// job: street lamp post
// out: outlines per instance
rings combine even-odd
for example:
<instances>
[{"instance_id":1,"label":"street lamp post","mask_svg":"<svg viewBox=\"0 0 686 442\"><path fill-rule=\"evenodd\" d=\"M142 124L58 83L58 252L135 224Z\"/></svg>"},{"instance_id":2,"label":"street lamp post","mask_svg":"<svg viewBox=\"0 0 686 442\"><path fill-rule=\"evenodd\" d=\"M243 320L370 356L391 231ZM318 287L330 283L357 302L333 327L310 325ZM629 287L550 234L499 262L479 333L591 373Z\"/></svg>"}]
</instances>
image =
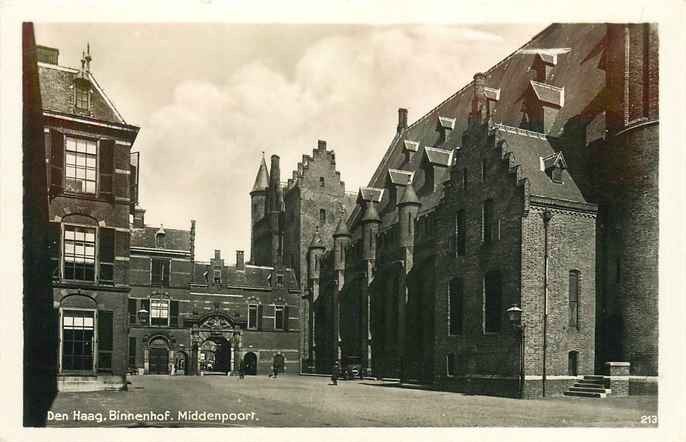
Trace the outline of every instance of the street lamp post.
<instances>
[{"instance_id":1,"label":"street lamp post","mask_svg":"<svg viewBox=\"0 0 686 442\"><path fill-rule=\"evenodd\" d=\"M521 319L522 311L518 305L513 305L506 310L508 317L513 328L518 334L520 347L519 356L519 397L523 398L523 392L525 377L524 365L525 333L525 326Z\"/></svg>"}]
</instances>

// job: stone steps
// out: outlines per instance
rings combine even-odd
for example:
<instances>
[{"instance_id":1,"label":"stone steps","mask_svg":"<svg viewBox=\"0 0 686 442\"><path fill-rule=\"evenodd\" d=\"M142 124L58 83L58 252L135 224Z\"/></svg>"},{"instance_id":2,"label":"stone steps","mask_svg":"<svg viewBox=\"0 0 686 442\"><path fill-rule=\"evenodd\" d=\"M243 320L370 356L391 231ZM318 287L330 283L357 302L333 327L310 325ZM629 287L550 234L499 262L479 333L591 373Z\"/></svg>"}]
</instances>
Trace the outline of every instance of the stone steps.
<instances>
[{"instance_id":1,"label":"stone steps","mask_svg":"<svg viewBox=\"0 0 686 442\"><path fill-rule=\"evenodd\" d=\"M609 380L601 375L586 375L572 386L567 391L563 393L565 396L595 398L605 398L611 393L611 389L609 387Z\"/></svg>"}]
</instances>

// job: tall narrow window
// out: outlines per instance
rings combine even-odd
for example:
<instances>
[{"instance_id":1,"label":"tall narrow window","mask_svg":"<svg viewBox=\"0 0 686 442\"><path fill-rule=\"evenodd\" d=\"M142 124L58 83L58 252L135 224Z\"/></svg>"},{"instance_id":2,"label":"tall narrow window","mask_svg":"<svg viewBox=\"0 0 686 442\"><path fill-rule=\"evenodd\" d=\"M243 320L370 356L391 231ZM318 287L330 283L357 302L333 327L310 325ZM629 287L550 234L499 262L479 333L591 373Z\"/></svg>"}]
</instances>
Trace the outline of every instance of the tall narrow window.
<instances>
[{"instance_id":1,"label":"tall narrow window","mask_svg":"<svg viewBox=\"0 0 686 442\"><path fill-rule=\"evenodd\" d=\"M64 278L70 280L95 281L95 236L96 232L95 228L64 225L64 251L63 255L64 263Z\"/></svg>"},{"instance_id":2,"label":"tall narrow window","mask_svg":"<svg viewBox=\"0 0 686 442\"><path fill-rule=\"evenodd\" d=\"M128 364L129 368L133 369L136 368L136 338L134 337L130 337L129 340L129 347Z\"/></svg>"},{"instance_id":3,"label":"tall narrow window","mask_svg":"<svg viewBox=\"0 0 686 442\"><path fill-rule=\"evenodd\" d=\"M95 141L86 139L66 137L65 156L65 190L69 192L74 192L96 194L97 170L97 146Z\"/></svg>"},{"instance_id":4,"label":"tall narrow window","mask_svg":"<svg viewBox=\"0 0 686 442\"><path fill-rule=\"evenodd\" d=\"M250 304L248 307L248 329L254 330L258 328L258 305L256 304Z\"/></svg>"},{"instance_id":5,"label":"tall narrow window","mask_svg":"<svg viewBox=\"0 0 686 442\"><path fill-rule=\"evenodd\" d=\"M129 323L134 324L137 322L137 303L136 299L128 299L128 305Z\"/></svg>"},{"instance_id":6,"label":"tall narrow window","mask_svg":"<svg viewBox=\"0 0 686 442\"><path fill-rule=\"evenodd\" d=\"M446 356L446 375L449 376L455 376L456 372L456 361L455 354L453 353L448 353Z\"/></svg>"},{"instance_id":7,"label":"tall narrow window","mask_svg":"<svg viewBox=\"0 0 686 442\"><path fill-rule=\"evenodd\" d=\"M490 243L494 238L494 215L493 200L489 199L484 202L482 208L482 241L485 243Z\"/></svg>"},{"instance_id":8,"label":"tall narrow window","mask_svg":"<svg viewBox=\"0 0 686 442\"><path fill-rule=\"evenodd\" d=\"M84 110L89 110L89 93L88 89L78 85L75 89L75 104L77 109Z\"/></svg>"},{"instance_id":9,"label":"tall narrow window","mask_svg":"<svg viewBox=\"0 0 686 442\"><path fill-rule=\"evenodd\" d=\"M285 310L284 306L280 305L282 306L275 306L274 329L277 330L284 330L285 328Z\"/></svg>"},{"instance_id":10,"label":"tall narrow window","mask_svg":"<svg viewBox=\"0 0 686 442\"><path fill-rule=\"evenodd\" d=\"M160 259L152 258L151 285L155 287L169 287L169 275L170 261L167 259Z\"/></svg>"},{"instance_id":11,"label":"tall narrow window","mask_svg":"<svg viewBox=\"0 0 686 442\"><path fill-rule=\"evenodd\" d=\"M569 272L569 327L579 329L579 278L580 274L577 270L573 270Z\"/></svg>"},{"instance_id":12,"label":"tall narrow window","mask_svg":"<svg viewBox=\"0 0 686 442\"><path fill-rule=\"evenodd\" d=\"M325 179L324 177L320 177L319 179L320 187L325 187Z\"/></svg>"},{"instance_id":13,"label":"tall narrow window","mask_svg":"<svg viewBox=\"0 0 686 442\"><path fill-rule=\"evenodd\" d=\"M326 223L326 213L325 209L320 209L319 212L319 225L322 226Z\"/></svg>"},{"instance_id":14,"label":"tall narrow window","mask_svg":"<svg viewBox=\"0 0 686 442\"><path fill-rule=\"evenodd\" d=\"M94 337L94 332L95 328L93 311L73 310L63 310L63 317L62 342L62 370L93 370Z\"/></svg>"},{"instance_id":15,"label":"tall narrow window","mask_svg":"<svg viewBox=\"0 0 686 442\"><path fill-rule=\"evenodd\" d=\"M460 209L462 210L458 210L456 220L456 233L457 237L456 241L457 255L460 256L464 256L466 252L466 236L465 209Z\"/></svg>"},{"instance_id":16,"label":"tall narrow window","mask_svg":"<svg viewBox=\"0 0 686 442\"><path fill-rule=\"evenodd\" d=\"M483 329L484 333L495 333L499 332L501 328L502 306L502 285L500 272L496 271L491 271L486 274L484 278L484 292L483 315Z\"/></svg>"},{"instance_id":17,"label":"tall narrow window","mask_svg":"<svg viewBox=\"0 0 686 442\"><path fill-rule=\"evenodd\" d=\"M169 326L169 302L166 300L155 299L151 299L150 304L150 324L153 326Z\"/></svg>"},{"instance_id":18,"label":"tall narrow window","mask_svg":"<svg viewBox=\"0 0 686 442\"><path fill-rule=\"evenodd\" d=\"M462 333L463 321L463 282L462 278L455 278L450 281L449 288L449 335L458 335Z\"/></svg>"}]
</instances>

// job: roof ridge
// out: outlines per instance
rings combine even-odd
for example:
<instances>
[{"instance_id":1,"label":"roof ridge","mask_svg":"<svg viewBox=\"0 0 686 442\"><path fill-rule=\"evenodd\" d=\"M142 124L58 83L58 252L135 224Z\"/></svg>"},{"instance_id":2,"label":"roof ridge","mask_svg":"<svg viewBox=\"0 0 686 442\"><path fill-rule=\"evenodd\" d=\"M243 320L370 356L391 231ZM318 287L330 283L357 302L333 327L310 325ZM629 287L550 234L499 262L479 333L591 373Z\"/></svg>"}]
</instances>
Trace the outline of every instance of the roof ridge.
<instances>
[{"instance_id":1,"label":"roof ridge","mask_svg":"<svg viewBox=\"0 0 686 442\"><path fill-rule=\"evenodd\" d=\"M127 124L124 118L119 112L112 101L99 84L92 73L88 71L88 76L92 81L107 103L121 122L124 124Z\"/></svg>"}]
</instances>

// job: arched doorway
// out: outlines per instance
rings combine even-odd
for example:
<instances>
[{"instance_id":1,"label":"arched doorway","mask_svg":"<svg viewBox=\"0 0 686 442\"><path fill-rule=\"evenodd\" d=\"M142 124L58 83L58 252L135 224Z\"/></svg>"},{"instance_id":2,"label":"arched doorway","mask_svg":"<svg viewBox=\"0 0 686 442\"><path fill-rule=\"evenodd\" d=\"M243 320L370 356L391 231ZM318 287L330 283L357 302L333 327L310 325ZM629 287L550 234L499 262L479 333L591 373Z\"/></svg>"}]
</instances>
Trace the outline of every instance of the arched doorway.
<instances>
[{"instance_id":1,"label":"arched doorway","mask_svg":"<svg viewBox=\"0 0 686 442\"><path fill-rule=\"evenodd\" d=\"M167 341L161 337L151 340L149 346L149 374L169 374L169 347Z\"/></svg>"},{"instance_id":2,"label":"arched doorway","mask_svg":"<svg viewBox=\"0 0 686 442\"><path fill-rule=\"evenodd\" d=\"M227 373L231 368L231 346L226 338L220 336L216 337L210 337L201 344L200 349L200 367L203 372L220 372Z\"/></svg>"},{"instance_id":3,"label":"arched doorway","mask_svg":"<svg viewBox=\"0 0 686 442\"><path fill-rule=\"evenodd\" d=\"M245 353L244 359L245 373L247 375L257 375L257 358L256 354L252 352Z\"/></svg>"},{"instance_id":4,"label":"arched doorway","mask_svg":"<svg viewBox=\"0 0 686 442\"><path fill-rule=\"evenodd\" d=\"M281 354L275 354L273 358L273 368L275 368L278 374L282 373L284 372L285 364L285 360L283 355Z\"/></svg>"}]
</instances>

